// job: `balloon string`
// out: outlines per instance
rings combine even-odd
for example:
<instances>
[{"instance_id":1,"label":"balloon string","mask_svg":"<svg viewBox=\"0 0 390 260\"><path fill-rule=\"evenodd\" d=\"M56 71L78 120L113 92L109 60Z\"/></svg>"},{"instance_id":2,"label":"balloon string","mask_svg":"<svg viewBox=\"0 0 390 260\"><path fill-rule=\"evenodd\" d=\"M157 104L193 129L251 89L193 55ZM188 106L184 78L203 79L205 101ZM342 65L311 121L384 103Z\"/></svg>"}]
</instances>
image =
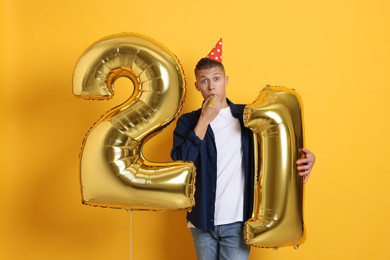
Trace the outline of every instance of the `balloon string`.
<instances>
[{"instance_id":1,"label":"balloon string","mask_svg":"<svg viewBox=\"0 0 390 260\"><path fill-rule=\"evenodd\" d=\"M130 216L130 232L129 236L130 244L129 243L130 247L130 260L132 260L132 212L133 211L129 210Z\"/></svg>"}]
</instances>

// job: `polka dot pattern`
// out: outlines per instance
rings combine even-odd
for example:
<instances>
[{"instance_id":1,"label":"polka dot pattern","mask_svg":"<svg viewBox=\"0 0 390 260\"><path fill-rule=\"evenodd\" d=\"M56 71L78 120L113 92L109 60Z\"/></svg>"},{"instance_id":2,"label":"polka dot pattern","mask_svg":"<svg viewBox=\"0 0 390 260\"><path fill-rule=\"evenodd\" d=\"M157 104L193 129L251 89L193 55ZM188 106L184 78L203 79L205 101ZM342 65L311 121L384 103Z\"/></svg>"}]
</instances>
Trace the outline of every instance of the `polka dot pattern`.
<instances>
[{"instance_id":1,"label":"polka dot pattern","mask_svg":"<svg viewBox=\"0 0 390 260\"><path fill-rule=\"evenodd\" d=\"M207 56L207 58L209 58L222 63L222 38L221 38L210 52Z\"/></svg>"}]
</instances>

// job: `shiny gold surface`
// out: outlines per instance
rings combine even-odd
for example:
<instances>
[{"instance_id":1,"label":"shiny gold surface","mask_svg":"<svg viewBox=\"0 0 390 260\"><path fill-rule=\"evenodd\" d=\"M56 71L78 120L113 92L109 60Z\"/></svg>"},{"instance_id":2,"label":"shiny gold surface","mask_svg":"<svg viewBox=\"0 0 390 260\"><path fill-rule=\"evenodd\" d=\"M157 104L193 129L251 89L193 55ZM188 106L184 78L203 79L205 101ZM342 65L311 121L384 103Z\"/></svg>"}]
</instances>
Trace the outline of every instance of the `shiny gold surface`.
<instances>
[{"instance_id":1,"label":"shiny gold surface","mask_svg":"<svg viewBox=\"0 0 390 260\"><path fill-rule=\"evenodd\" d=\"M73 95L86 99L109 99L114 93L113 85L116 79L123 77L129 78L134 83L134 91L129 99L121 105L112 109L99 119L85 137L80 157L81 165L80 173L82 196L83 203L89 205L116 208L146 210L165 210L190 209L194 204L194 196L195 166L189 162L150 162L143 156L142 149L145 142L157 134L177 116L182 107L185 97L185 79L182 67L176 56L160 44L151 39L141 35L128 33L123 33L107 37L95 43L82 54L75 68L73 78Z\"/></svg>"},{"instance_id":2,"label":"shiny gold surface","mask_svg":"<svg viewBox=\"0 0 390 260\"><path fill-rule=\"evenodd\" d=\"M276 248L286 246L296 246L302 244L305 239L305 230L303 218L303 184L296 167L296 161L300 156L299 148L303 148L303 128L301 99L295 91L287 88L267 86L261 91L256 99L245 107L244 116L244 124L253 131L255 150L255 198L252 218L245 223L244 237L247 244L255 247Z\"/></svg>"}]
</instances>

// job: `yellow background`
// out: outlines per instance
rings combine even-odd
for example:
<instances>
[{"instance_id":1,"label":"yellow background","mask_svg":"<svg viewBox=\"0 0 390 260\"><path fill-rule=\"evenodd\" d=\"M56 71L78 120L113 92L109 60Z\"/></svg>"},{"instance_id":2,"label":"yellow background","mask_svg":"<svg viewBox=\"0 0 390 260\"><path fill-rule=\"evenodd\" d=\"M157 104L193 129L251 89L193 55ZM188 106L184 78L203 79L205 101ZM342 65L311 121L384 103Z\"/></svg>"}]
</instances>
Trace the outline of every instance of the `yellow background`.
<instances>
[{"instance_id":1,"label":"yellow background","mask_svg":"<svg viewBox=\"0 0 390 260\"><path fill-rule=\"evenodd\" d=\"M277 250L252 248L250 259L363 259L390 259L388 245L390 230L389 154L390 34L390 1L384 0L308 0L284 1L258 0L245 1L202 0L190 1L177 0L103 1L1 0L1 116L0 259L171 259L195 259L191 238L185 224L185 212L131 212L90 207L81 205L78 156L85 133L102 114L128 97L131 92L131 84L122 80L113 101L85 101L72 96L72 73L78 58L87 47L104 36L122 32L141 33L160 42L177 55L186 72L188 93L183 112L193 110L201 104L200 95L194 88L193 68L197 60L208 53L219 38L223 37L224 62L229 76L228 96L236 103L250 103L266 84L281 85L296 89L303 99L305 116L306 146L316 154L317 160L312 176L305 188L305 219L308 232L306 241L297 251L290 247ZM174 123L148 143L145 152L147 157L156 161L168 161Z\"/></svg>"}]
</instances>

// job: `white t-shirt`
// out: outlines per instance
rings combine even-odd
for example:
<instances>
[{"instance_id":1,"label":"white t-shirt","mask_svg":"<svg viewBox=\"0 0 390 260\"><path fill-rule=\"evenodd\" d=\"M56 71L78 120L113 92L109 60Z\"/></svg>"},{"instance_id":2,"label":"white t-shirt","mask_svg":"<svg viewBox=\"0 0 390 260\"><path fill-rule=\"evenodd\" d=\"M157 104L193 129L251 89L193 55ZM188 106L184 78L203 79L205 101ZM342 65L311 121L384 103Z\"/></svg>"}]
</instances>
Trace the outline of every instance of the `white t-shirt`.
<instances>
[{"instance_id":1,"label":"white t-shirt","mask_svg":"<svg viewBox=\"0 0 390 260\"><path fill-rule=\"evenodd\" d=\"M241 136L241 130L239 120L233 117L229 106L221 110L217 117L210 124L214 133L217 151L217 179L216 196L214 222L215 225L219 225L228 224L243 220L244 177L244 173L242 161Z\"/></svg>"}]
</instances>

